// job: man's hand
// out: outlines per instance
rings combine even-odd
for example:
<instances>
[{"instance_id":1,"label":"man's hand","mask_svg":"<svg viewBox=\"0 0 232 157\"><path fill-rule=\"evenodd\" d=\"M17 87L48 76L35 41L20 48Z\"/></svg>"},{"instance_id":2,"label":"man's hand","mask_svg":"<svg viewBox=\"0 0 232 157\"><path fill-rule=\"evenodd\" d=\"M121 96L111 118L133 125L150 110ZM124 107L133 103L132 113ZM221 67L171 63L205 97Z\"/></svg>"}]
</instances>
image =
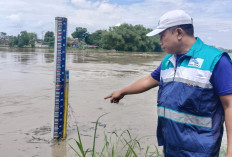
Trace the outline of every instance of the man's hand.
<instances>
[{"instance_id":1,"label":"man's hand","mask_svg":"<svg viewBox=\"0 0 232 157\"><path fill-rule=\"evenodd\" d=\"M119 103L119 102L125 95L119 90L120 91L116 91L109 95L104 98L105 99L111 98L110 101L112 103Z\"/></svg>"},{"instance_id":2,"label":"man's hand","mask_svg":"<svg viewBox=\"0 0 232 157\"><path fill-rule=\"evenodd\" d=\"M136 94L144 92L154 87L158 86L158 81L154 79L153 79L151 75L147 75L149 76L146 76L138 80L129 86L117 91L116 91L109 95L104 98L105 99L112 98L110 99L111 103L118 103L120 100L121 99L126 95L132 94Z\"/></svg>"}]
</instances>

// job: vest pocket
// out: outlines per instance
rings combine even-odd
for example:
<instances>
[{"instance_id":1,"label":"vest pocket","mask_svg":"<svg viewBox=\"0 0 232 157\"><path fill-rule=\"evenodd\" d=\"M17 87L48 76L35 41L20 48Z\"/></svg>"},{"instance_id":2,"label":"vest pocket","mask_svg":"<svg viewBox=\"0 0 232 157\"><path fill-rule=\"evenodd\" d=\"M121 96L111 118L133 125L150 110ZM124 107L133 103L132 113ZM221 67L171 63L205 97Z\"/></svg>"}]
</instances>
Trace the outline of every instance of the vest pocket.
<instances>
[{"instance_id":1,"label":"vest pocket","mask_svg":"<svg viewBox=\"0 0 232 157\"><path fill-rule=\"evenodd\" d=\"M182 83L181 91L179 99L179 103L178 109L179 111L189 113L194 115L198 115L198 114L200 110L202 94L203 94L203 89L199 87L191 86L190 86L186 84Z\"/></svg>"},{"instance_id":2,"label":"vest pocket","mask_svg":"<svg viewBox=\"0 0 232 157\"><path fill-rule=\"evenodd\" d=\"M208 89L204 89L201 94L201 104L203 105L200 105L200 110L199 108L200 114L201 114L205 116L211 116L213 111L214 111L216 107L217 108L218 103L217 102L221 101L219 99L219 98L212 88L210 90L210 88ZM214 102L216 103L212 103L213 102Z\"/></svg>"}]
</instances>

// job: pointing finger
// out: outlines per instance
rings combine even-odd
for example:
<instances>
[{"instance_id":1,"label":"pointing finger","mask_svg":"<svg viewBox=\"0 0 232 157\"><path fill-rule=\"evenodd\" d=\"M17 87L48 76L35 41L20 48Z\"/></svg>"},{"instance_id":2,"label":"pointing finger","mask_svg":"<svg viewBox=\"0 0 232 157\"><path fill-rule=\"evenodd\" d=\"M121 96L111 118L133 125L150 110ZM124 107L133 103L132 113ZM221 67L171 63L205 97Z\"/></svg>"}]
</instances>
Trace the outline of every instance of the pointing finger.
<instances>
[{"instance_id":1,"label":"pointing finger","mask_svg":"<svg viewBox=\"0 0 232 157\"><path fill-rule=\"evenodd\" d=\"M107 99L112 97L112 94L109 95L104 98L105 99Z\"/></svg>"}]
</instances>

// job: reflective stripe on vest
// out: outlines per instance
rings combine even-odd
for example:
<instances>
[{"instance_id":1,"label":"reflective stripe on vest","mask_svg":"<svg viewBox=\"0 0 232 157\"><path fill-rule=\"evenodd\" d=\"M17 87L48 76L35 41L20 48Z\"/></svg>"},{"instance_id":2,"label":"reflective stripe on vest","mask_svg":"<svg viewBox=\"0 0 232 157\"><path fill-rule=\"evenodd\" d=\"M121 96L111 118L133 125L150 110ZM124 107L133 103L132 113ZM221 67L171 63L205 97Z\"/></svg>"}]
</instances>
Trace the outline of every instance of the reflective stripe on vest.
<instances>
[{"instance_id":1,"label":"reflective stripe on vest","mask_svg":"<svg viewBox=\"0 0 232 157\"><path fill-rule=\"evenodd\" d=\"M168 119L179 123L183 123L189 125L194 125L200 127L202 127L210 129L212 128L212 118L208 117L198 116L186 113L176 111L165 107L159 106L158 107L158 116L163 117Z\"/></svg>"},{"instance_id":2,"label":"reflective stripe on vest","mask_svg":"<svg viewBox=\"0 0 232 157\"><path fill-rule=\"evenodd\" d=\"M210 71L203 70L194 68L178 67L176 70L175 77L174 74L174 68L170 68L165 70L162 70L161 75L162 80L163 78L163 82L177 81L180 82L185 83L189 85L196 86L204 88L213 88L211 83L210 82L210 78L212 74Z\"/></svg>"}]
</instances>

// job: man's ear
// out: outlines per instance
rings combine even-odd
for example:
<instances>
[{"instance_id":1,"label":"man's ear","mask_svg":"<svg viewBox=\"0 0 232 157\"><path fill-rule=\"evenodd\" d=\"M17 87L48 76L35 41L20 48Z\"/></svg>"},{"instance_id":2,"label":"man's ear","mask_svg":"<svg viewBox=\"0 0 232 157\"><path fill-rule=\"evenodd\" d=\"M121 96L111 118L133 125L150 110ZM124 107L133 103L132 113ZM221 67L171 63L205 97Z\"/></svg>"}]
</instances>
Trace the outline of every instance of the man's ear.
<instances>
[{"instance_id":1,"label":"man's ear","mask_svg":"<svg viewBox=\"0 0 232 157\"><path fill-rule=\"evenodd\" d=\"M181 40L184 35L184 32L182 28L178 28L176 29L177 35L177 39L180 40Z\"/></svg>"}]
</instances>

